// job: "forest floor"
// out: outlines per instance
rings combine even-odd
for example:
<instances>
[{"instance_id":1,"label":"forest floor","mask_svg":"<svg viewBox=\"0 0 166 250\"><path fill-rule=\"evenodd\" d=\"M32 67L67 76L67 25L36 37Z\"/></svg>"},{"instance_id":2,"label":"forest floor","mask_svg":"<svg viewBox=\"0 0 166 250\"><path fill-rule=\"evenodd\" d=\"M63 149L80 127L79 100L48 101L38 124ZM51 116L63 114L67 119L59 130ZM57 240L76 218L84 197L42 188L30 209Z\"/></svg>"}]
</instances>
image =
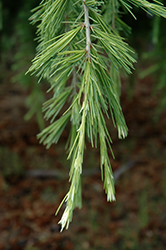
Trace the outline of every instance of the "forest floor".
<instances>
[{"instance_id":1,"label":"forest floor","mask_svg":"<svg viewBox=\"0 0 166 250\"><path fill-rule=\"evenodd\" d=\"M18 85L10 83L10 76L8 81L0 84L0 213L0 250L57 250L111 250L118 249L125 250L150 249L161 250L166 249L166 124L166 114L164 110L157 121L156 117L157 97L152 94L153 80L148 78L142 80L136 79L131 99L127 93L129 89L125 83L123 84L121 101L124 113L129 130L129 136L124 140L118 140L116 130L108 123L109 129L114 142L112 146L115 156L115 160L110 157L113 172L125 164L134 163L133 167L120 177L116 183L116 202L107 203L101 179L99 163L100 158L98 149L91 149L89 144L85 153L84 169L85 173L82 177L82 190L83 204L81 210L75 209L73 219L68 230L61 232L58 224L64 208L62 208L57 216L54 215L58 206L69 188L68 175L70 164L66 159L65 145L69 131L66 129L57 145L53 146L48 150L37 141L36 136L40 131L34 118L27 122L23 119L27 111L24 104L28 93ZM39 175L35 176L33 170L38 171ZM53 170L54 176L49 175Z\"/></svg>"}]
</instances>

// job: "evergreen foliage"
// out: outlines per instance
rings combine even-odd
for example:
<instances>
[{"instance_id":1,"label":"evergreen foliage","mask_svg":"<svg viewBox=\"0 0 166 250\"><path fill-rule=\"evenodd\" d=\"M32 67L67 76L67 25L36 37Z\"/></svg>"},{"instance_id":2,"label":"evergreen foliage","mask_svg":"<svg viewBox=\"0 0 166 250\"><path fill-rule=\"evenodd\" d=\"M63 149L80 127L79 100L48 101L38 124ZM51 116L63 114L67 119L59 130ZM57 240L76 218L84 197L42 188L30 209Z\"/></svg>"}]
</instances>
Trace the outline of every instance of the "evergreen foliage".
<instances>
[{"instance_id":1,"label":"evergreen foliage","mask_svg":"<svg viewBox=\"0 0 166 250\"><path fill-rule=\"evenodd\" d=\"M66 206L60 222L61 226L61 230L68 227L72 219L74 208L78 207L81 208L81 176L86 137L90 142L93 147L97 147L99 140L101 161L100 163L102 180L104 181L104 186L108 201L115 201L114 181L108 154L108 148L112 153L111 145L112 141L106 125L106 119L111 118L115 127L117 128L119 138L122 139L126 137L128 132L120 103L120 74L122 71L130 74L134 68L133 64L136 62L134 52L121 35L121 30L125 34L131 31L121 18L122 14L126 10L136 18L132 10L133 6L141 8L149 13L155 14L159 16L166 17L166 10L159 1L133 0L81 0L77 1L69 0L43 0L38 7L33 10L33 14L30 19L33 24L37 24L38 45L36 57L33 60L29 72L35 74L39 77L39 81L44 78L50 83L50 91L54 92L52 98L45 102L43 109L45 113L45 119L50 119L50 125L41 132L37 137L49 148L53 143L57 143L67 123L71 122L71 130L68 142L68 147L69 153L68 157L71 161L70 177L69 180L71 183L70 188L59 207L58 212L62 204L65 202ZM61 116L61 112L67 106L68 106Z\"/></svg>"}]
</instances>

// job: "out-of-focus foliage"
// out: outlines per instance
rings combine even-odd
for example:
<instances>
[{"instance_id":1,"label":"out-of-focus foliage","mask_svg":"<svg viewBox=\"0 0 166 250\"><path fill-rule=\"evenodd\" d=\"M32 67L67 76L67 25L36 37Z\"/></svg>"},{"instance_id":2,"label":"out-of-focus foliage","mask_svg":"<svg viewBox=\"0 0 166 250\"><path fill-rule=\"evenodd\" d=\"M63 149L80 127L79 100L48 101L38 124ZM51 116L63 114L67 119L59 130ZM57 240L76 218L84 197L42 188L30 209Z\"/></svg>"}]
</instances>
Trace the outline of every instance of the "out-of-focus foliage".
<instances>
[{"instance_id":1,"label":"out-of-focus foliage","mask_svg":"<svg viewBox=\"0 0 166 250\"><path fill-rule=\"evenodd\" d=\"M0 1L0 30L1 30L3 26L2 15L2 4L1 0Z\"/></svg>"},{"instance_id":2,"label":"out-of-focus foliage","mask_svg":"<svg viewBox=\"0 0 166 250\"><path fill-rule=\"evenodd\" d=\"M158 121L158 119L162 111L164 111L166 106L166 54L166 46L165 48L166 40L166 36L165 32L166 20L159 17L155 17L153 21L153 25L151 42L151 47L149 51L145 53L143 53L142 58L144 61L151 62L149 67L148 67L140 73L140 77L143 78L147 76L152 75L154 78L154 86L153 93L158 94L159 94L160 98L159 99L155 117Z\"/></svg>"},{"instance_id":3,"label":"out-of-focus foliage","mask_svg":"<svg viewBox=\"0 0 166 250\"><path fill-rule=\"evenodd\" d=\"M19 84L30 92L29 96L25 102L25 104L29 110L25 117L26 120L31 118L34 114L41 130L44 126L44 122L41 110L42 108L42 104L45 100L44 96L44 92L42 90L42 85L36 85L36 78L25 74L30 65L30 61L31 61L35 52L36 42L34 41L35 37L36 27L29 25L29 21L30 13L31 9L36 6L40 0L32 1L33 0L25 1L18 0L16 4L15 2L6 0L1 2L0 14L1 34L1 48L0 46L1 54L1 76L5 78L4 72L12 72L11 82Z\"/></svg>"}]
</instances>

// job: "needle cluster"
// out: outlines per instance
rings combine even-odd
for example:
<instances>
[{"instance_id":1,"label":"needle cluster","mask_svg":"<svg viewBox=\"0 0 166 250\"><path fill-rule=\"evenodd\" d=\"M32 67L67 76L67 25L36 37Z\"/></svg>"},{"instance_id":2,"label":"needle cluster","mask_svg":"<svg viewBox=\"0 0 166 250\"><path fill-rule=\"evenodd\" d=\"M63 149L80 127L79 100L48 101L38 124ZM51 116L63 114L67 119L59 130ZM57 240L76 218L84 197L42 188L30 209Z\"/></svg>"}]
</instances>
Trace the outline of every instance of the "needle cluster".
<instances>
[{"instance_id":1,"label":"needle cluster","mask_svg":"<svg viewBox=\"0 0 166 250\"><path fill-rule=\"evenodd\" d=\"M133 15L132 10L132 6L134 5L157 15L166 16L165 8L157 1L153 3L148 1L130 0L80 0L76 1L72 0L43 0L37 8L33 10L31 21L38 24L37 34L39 43L36 56L33 61L29 71L37 75L40 79L45 78L50 84L50 90L53 93L52 98L44 103L43 111L45 112L45 119L50 119L50 125L43 130L38 136L41 142L48 148L54 143L57 143L66 125L71 123L71 130L68 143L69 154L67 158L71 160L71 167L69 175L70 187L58 210L65 201L66 204L64 212L60 221L61 229L67 228L72 219L74 208L78 207L81 208L81 177L85 145L86 138L91 143L92 147L97 147L99 140L100 150L100 163L102 180L104 181L104 186L108 201L115 201L114 181L108 154L109 148L112 152L111 145L112 141L106 125L106 118L112 119L114 125L117 129L119 138L126 138L128 131L119 100L120 90L120 72L124 71L130 74L136 61L133 51L120 35L120 30L128 30L127 26L121 19L120 7L125 8ZM59 113L67 106L63 114Z\"/></svg>"}]
</instances>

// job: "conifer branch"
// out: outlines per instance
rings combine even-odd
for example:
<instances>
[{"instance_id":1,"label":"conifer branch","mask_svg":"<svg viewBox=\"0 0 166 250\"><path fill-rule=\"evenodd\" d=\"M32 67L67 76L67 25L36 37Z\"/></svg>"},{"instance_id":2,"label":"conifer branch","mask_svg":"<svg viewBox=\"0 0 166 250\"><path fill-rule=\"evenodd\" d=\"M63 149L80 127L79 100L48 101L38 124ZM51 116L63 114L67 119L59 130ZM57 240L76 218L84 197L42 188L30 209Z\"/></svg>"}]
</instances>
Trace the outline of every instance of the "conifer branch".
<instances>
[{"instance_id":1,"label":"conifer branch","mask_svg":"<svg viewBox=\"0 0 166 250\"><path fill-rule=\"evenodd\" d=\"M119 138L125 138L128 131L119 100L120 92L120 72L123 70L130 74L134 63L136 62L133 51L120 35L119 30L128 28L120 18L120 6L122 5L133 15L130 4L134 5L152 13L166 17L166 9L155 0L153 4L148 1L132 0L113 0L109 1L91 0L73 1L75 0L61 0L53 1L43 0L40 5L34 11L32 18L33 23L40 22L38 28L39 44L37 48L37 54L32 63L29 72L35 73L38 77L47 79L50 83L50 91L53 91L53 97L45 102L43 109L45 113L45 119L49 119L51 124L38 135L40 142L44 143L48 149L53 143L57 143L67 123L71 122L71 130L68 143L69 154L68 156L71 160L71 167L69 175L70 187L68 192L62 201L57 211L56 215L65 201L66 205L64 212L60 221L61 227L61 231L65 228L67 229L72 219L73 214L73 210L77 207L81 208L82 203L81 196L81 180L82 168L85 145L85 138L87 138L93 147L97 147L99 139L100 145L100 155L101 159L100 163L102 180L104 180L104 187L108 201L115 201L115 196L114 181L107 149L109 148L113 155L111 147L112 142L106 124L105 117L112 118L113 123L117 128ZM57 118L65 104L69 104L65 112L58 118ZM72 75L73 77L70 87L67 81ZM105 8L105 13L106 21L102 15L103 8ZM109 18L112 28L107 21ZM113 14L110 19L110 12ZM68 18L67 22L64 17Z\"/></svg>"}]
</instances>

